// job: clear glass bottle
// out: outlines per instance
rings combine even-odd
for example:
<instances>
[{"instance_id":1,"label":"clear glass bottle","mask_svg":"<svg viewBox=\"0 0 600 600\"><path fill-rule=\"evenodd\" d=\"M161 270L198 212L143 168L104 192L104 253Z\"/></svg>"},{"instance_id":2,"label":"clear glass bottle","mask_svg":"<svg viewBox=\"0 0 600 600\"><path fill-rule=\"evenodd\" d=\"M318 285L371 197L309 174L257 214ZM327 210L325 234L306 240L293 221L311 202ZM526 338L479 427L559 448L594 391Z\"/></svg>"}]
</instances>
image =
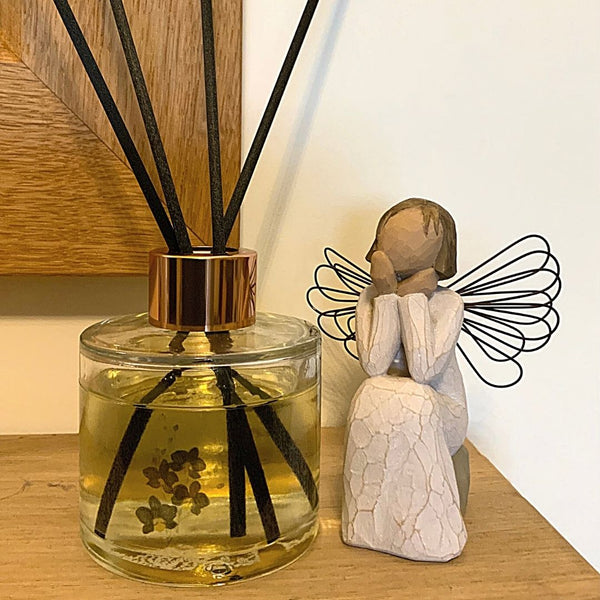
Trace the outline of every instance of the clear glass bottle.
<instances>
[{"instance_id":1,"label":"clear glass bottle","mask_svg":"<svg viewBox=\"0 0 600 600\"><path fill-rule=\"evenodd\" d=\"M258 313L254 324L210 332L179 329L181 322L162 328L150 323L161 319L151 311L145 314L108 319L85 330L81 337L80 511L82 541L93 557L110 570L138 579L174 585L218 585L261 575L293 562L307 549L317 533L320 427L320 337L316 328L301 319ZM151 268L151 299L154 281Z\"/></svg>"}]
</instances>

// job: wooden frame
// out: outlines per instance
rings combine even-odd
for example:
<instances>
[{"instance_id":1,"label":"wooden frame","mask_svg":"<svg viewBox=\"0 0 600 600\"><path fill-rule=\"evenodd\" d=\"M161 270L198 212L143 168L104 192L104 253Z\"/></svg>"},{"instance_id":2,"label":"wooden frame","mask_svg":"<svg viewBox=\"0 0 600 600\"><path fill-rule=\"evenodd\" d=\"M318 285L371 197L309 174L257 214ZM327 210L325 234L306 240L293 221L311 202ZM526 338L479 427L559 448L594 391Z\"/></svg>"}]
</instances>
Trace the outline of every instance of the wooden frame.
<instances>
[{"instance_id":1,"label":"wooden frame","mask_svg":"<svg viewBox=\"0 0 600 600\"><path fill-rule=\"evenodd\" d=\"M0 274L146 274L148 249L164 245L122 152L51 1L47 0L0 0ZM200 6L196 0L124 0L127 11L187 223L194 243L210 242L210 207L205 105L203 87ZM241 0L218 0L214 13L221 130L224 197L229 199L239 172L241 144ZM160 188L108 0L71 0L72 7L158 190ZM239 234L237 226L229 243L238 244Z\"/></svg>"}]
</instances>

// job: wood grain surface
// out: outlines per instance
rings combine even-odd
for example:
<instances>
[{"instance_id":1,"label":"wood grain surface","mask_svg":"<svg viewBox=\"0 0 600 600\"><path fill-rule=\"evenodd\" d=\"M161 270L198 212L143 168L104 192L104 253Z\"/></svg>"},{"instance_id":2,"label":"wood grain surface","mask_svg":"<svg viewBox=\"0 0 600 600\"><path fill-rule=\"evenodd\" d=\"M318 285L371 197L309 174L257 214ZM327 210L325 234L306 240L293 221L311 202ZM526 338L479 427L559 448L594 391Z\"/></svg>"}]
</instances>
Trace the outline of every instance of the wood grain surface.
<instances>
[{"instance_id":1,"label":"wood grain surface","mask_svg":"<svg viewBox=\"0 0 600 600\"><path fill-rule=\"evenodd\" d=\"M13 63L18 62L17 56L11 51L7 43L0 38L0 63Z\"/></svg>"},{"instance_id":2,"label":"wood grain surface","mask_svg":"<svg viewBox=\"0 0 600 600\"><path fill-rule=\"evenodd\" d=\"M21 35L23 7L23 0L0 0L0 36L8 45L12 52L17 55L21 55Z\"/></svg>"},{"instance_id":3,"label":"wood grain surface","mask_svg":"<svg viewBox=\"0 0 600 600\"><path fill-rule=\"evenodd\" d=\"M162 245L161 237L130 170L21 63L0 63L0 226L0 273L55 274L67 273L86 274L138 273L147 269L147 248Z\"/></svg>"},{"instance_id":4,"label":"wood grain surface","mask_svg":"<svg viewBox=\"0 0 600 600\"><path fill-rule=\"evenodd\" d=\"M62 113L60 102L71 112L70 123L80 120L97 138L95 142L80 129L78 140L62 141L54 136L53 147L68 146L81 157L70 156L81 168L106 158L97 159L99 142L109 148L115 158L125 163L125 159L51 0L0 0L0 35L26 68L10 73L11 86L1 82L3 102L0 106L0 145L3 151L2 166L12 171L8 180L0 179L0 202L14 206L18 200L21 213L36 212L36 220L23 221L16 213L4 228L5 240L0 242L0 273L62 273L66 274L109 273L146 273L148 250L156 244L155 227L146 217L129 229L130 221L113 219L119 210L119 179L111 183L109 193L104 194L105 176L97 169L90 171L81 184L72 173L72 192L81 185L80 202L73 204L72 195L56 193L60 176L45 160L44 147L50 147L49 134L40 120L37 129L30 127L32 114L48 112L44 104L51 93L55 96L54 111ZM197 240L210 242L209 191L205 104L203 82L200 7L198 0L124 0L125 5L186 219ZM216 58L219 82L224 196L230 198L240 167L241 127L241 0L222 0L215 5ZM108 0L72 0L72 7L158 190L159 183ZM27 266L21 258L11 259L6 251L15 244L14 227L31 229L26 238L34 245L21 248L31 257ZM108 249L77 228L81 222L97 222L103 206L106 210L103 237ZM79 257L107 253L112 257L121 248L120 261L106 260L104 268L97 268L99 260L92 258L80 266L68 255L60 266L65 246L70 246ZM143 202L142 195L127 183L120 191L123 197ZM62 244L54 246L56 214L68 215L60 229ZM55 215L47 215L39 204L39 197L51 195ZM52 264L39 260L41 246L54 252ZM34 147L32 155L19 141L22 132ZM131 255L127 254L132 237L138 238L138 247ZM29 107L16 110L26 93ZM240 241L237 227L232 236L233 245ZM98 210L86 215L89 204L94 204ZM31 91L32 76L38 80L35 92ZM43 156L35 151L34 134ZM14 77L22 74L22 81L15 85ZM7 94L16 88L16 94L8 99ZM138 214L136 207L125 211Z\"/></svg>"},{"instance_id":5,"label":"wood grain surface","mask_svg":"<svg viewBox=\"0 0 600 600\"><path fill-rule=\"evenodd\" d=\"M92 561L80 543L78 529L77 437L72 435L0 437L0 506L3 517L0 541L0 597L12 600L43 598L47 600L94 599L129 600L133 598L172 600L177 598L274 599L395 599L399 598L480 600L487 599L600 599L600 577L509 483L471 445L472 488L466 517L469 539L463 555L447 564L416 563L371 551L347 547L339 540L343 433L342 429L323 429L320 533L312 548L297 563L264 578L218 589L173 589L134 582L109 573Z\"/></svg>"}]
</instances>

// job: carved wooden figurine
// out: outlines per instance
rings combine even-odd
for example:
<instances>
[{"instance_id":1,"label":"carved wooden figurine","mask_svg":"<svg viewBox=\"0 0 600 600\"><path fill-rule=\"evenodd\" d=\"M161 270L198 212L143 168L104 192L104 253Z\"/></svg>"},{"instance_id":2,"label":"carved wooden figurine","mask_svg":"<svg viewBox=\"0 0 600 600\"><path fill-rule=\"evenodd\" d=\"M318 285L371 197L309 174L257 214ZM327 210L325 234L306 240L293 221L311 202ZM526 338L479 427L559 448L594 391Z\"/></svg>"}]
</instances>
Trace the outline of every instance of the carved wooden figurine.
<instances>
[{"instance_id":1,"label":"carved wooden figurine","mask_svg":"<svg viewBox=\"0 0 600 600\"><path fill-rule=\"evenodd\" d=\"M453 460L465 440L468 419L464 387L455 352L463 316L463 301L457 293L438 286L438 280L450 278L456 273L456 235L454 221L448 212L433 201L410 199L397 204L383 215L378 225L375 241L367 256L371 264L372 284L361 293L356 310L356 335L360 363L369 376L354 395L349 414L344 472L343 539L347 544L378 550L414 560L447 561L459 555L467 539Z\"/></svg>"}]
</instances>

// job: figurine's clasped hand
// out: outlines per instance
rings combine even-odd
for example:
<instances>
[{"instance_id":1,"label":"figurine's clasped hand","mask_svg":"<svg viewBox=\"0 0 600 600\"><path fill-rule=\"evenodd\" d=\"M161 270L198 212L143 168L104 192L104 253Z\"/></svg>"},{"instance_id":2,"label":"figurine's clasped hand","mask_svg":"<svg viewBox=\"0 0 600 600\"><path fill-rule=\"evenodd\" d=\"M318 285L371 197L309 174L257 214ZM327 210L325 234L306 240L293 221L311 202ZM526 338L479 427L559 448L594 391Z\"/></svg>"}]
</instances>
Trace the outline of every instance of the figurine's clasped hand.
<instances>
[{"instance_id":1,"label":"figurine's clasped hand","mask_svg":"<svg viewBox=\"0 0 600 600\"><path fill-rule=\"evenodd\" d=\"M371 268L370 272L372 280L377 290L380 295L393 293L396 291L397 281L396 274L392 263L389 257L382 251L377 250L371 255Z\"/></svg>"}]
</instances>

